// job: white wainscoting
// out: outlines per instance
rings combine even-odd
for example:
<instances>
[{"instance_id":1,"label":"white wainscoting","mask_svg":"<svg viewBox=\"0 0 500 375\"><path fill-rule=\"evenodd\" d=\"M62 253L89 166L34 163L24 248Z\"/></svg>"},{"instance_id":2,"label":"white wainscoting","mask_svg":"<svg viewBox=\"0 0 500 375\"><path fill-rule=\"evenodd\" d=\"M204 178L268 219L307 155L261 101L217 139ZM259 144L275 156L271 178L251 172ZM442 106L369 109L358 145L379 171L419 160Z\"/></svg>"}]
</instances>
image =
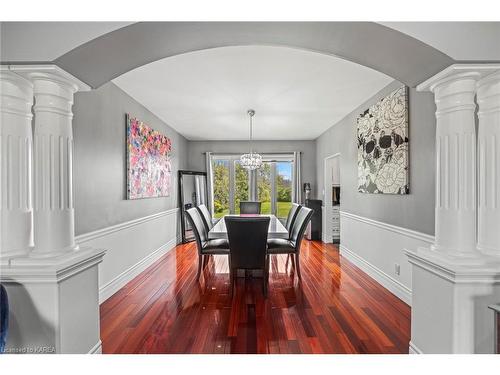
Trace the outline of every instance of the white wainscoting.
<instances>
[{"instance_id":1,"label":"white wainscoting","mask_svg":"<svg viewBox=\"0 0 500 375\"><path fill-rule=\"evenodd\" d=\"M411 305L411 268L403 249L415 250L419 247L429 247L434 241L434 237L430 235L359 216L341 210L341 217L340 254L359 267L366 273L406 303ZM395 269L397 263L400 267L400 275L396 274Z\"/></svg>"},{"instance_id":2,"label":"white wainscoting","mask_svg":"<svg viewBox=\"0 0 500 375\"><path fill-rule=\"evenodd\" d=\"M99 267L99 302L102 303L140 273L179 243L178 234L179 208L165 211L84 234L75 237L77 244L106 249L107 251L103 261Z\"/></svg>"}]
</instances>

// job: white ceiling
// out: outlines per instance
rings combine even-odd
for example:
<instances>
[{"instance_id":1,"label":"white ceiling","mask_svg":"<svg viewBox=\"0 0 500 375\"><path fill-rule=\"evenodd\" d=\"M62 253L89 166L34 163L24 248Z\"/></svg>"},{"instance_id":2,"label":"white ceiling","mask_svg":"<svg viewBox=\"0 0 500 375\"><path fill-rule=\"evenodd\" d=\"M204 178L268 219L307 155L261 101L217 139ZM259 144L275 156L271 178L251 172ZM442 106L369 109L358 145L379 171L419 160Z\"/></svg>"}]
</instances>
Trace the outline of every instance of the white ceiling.
<instances>
[{"instance_id":1,"label":"white ceiling","mask_svg":"<svg viewBox=\"0 0 500 375\"><path fill-rule=\"evenodd\" d=\"M100 36L132 23L130 22L2 22L0 26L1 28L1 61L14 61L18 62L27 61L52 61L80 45Z\"/></svg>"},{"instance_id":2,"label":"white ceiling","mask_svg":"<svg viewBox=\"0 0 500 375\"><path fill-rule=\"evenodd\" d=\"M391 82L392 78L368 68L339 58L291 48L263 46L239 46L212 49L179 55L161 60L136 69L117 78L113 82L188 139L193 140L239 140L248 138L249 126L246 112L249 107L255 109L254 126L254 139L278 140L314 139L370 97Z\"/></svg>"},{"instance_id":3,"label":"white ceiling","mask_svg":"<svg viewBox=\"0 0 500 375\"><path fill-rule=\"evenodd\" d=\"M500 60L500 22L380 22L384 25L404 33L425 43L441 51L456 60L475 60L477 61Z\"/></svg>"}]
</instances>

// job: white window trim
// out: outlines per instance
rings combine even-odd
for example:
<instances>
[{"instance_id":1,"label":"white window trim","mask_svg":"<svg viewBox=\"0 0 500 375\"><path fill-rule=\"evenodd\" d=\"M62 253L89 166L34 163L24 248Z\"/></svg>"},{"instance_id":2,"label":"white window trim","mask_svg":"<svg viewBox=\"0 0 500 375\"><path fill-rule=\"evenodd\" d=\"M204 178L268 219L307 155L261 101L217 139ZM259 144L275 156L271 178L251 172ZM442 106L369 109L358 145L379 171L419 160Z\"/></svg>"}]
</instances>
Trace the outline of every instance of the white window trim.
<instances>
[{"instance_id":1,"label":"white window trim","mask_svg":"<svg viewBox=\"0 0 500 375\"><path fill-rule=\"evenodd\" d=\"M295 183L296 175L295 177L294 158L293 153L280 154L272 153L267 153L265 154L261 154L264 162L272 162L271 175L271 213L276 216L277 212L277 194L276 181L277 173L276 162L292 162L292 198L294 195ZM225 160L229 161L229 213L234 215L235 211L235 162L240 160L241 154L212 153L211 158L211 164L215 160ZM256 171L252 171L248 174L249 196L249 200L257 201L258 188L257 187L257 178ZM212 195L210 199L212 206L214 199L212 191ZM214 214L213 209L212 211L212 217ZM212 186L214 183L212 180Z\"/></svg>"}]
</instances>

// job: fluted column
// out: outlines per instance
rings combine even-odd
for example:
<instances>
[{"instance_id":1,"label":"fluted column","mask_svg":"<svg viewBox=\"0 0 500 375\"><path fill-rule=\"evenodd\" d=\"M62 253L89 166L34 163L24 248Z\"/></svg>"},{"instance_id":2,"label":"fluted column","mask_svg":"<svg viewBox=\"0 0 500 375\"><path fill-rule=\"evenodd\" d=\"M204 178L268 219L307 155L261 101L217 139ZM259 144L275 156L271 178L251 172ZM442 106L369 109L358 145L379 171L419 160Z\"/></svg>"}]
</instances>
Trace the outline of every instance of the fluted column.
<instances>
[{"instance_id":1,"label":"fluted column","mask_svg":"<svg viewBox=\"0 0 500 375\"><path fill-rule=\"evenodd\" d=\"M478 115L479 119L478 132L479 177L478 222L478 249L488 254L500 255L500 70L478 81L477 99L479 106Z\"/></svg>"},{"instance_id":2,"label":"fluted column","mask_svg":"<svg viewBox=\"0 0 500 375\"><path fill-rule=\"evenodd\" d=\"M30 256L37 257L54 256L76 248L74 234L73 173L73 152L72 109L74 93L80 90L88 90L87 86L58 67L50 66L19 66L12 69L30 80L34 86L35 104L33 108L35 118L34 125L34 240L35 248Z\"/></svg>"},{"instance_id":3,"label":"fluted column","mask_svg":"<svg viewBox=\"0 0 500 375\"><path fill-rule=\"evenodd\" d=\"M420 91L433 91L436 104L436 181L435 242L431 249L424 247L405 250L412 268L412 308L410 353L494 353L493 312L487 307L500 299L500 256L484 255L485 249L494 250L498 243L500 229L497 207L500 187L497 178L500 161L497 156L499 132L499 64L456 64L447 68L416 88ZM476 102L479 103L479 129L476 133Z\"/></svg>"},{"instance_id":4,"label":"fluted column","mask_svg":"<svg viewBox=\"0 0 500 375\"><path fill-rule=\"evenodd\" d=\"M6 258L26 254L32 244L32 184L31 180L32 150L32 114L31 109L33 101L33 85L27 80L10 71L8 66L1 66L0 75L0 107L1 117L0 150L1 180L0 188L1 194L0 206L1 210L0 221L0 258Z\"/></svg>"},{"instance_id":5,"label":"fluted column","mask_svg":"<svg viewBox=\"0 0 500 375\"><path fill-rule=\"evenodd\" d=\"M436 115L436 188L435 211L435 240L434 249L440 251L459 256L475 255L476 243L476 163L475 99L476 83L480 76L478 72L470 71L457 73L449 76L430 85L429 90L434 93L437 110Z\"/></svg>"}]
</instances>

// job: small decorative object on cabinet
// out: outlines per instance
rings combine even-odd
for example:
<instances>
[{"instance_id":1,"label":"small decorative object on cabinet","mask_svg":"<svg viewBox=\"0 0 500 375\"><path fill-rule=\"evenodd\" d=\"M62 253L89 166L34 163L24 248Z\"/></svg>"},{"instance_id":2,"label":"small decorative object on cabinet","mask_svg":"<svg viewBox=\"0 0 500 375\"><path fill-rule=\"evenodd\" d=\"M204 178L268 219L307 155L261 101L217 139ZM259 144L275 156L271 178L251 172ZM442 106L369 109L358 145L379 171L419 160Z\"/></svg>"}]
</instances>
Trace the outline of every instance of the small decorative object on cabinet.
<instances>
[{"instance_id":1,"label":"small decorative object on cabinet","mask_svg":"<svg viewBox=\"0 0 500 375\"><path fill-rule=\"evenodd\" d=\"M310 199L305 200L305 206L313 210L314 212L312 217L311 222L306 232L306 238L310 240L322 240L322 200Z\"/></svg>"},{"instance_id":2,"label":"small decorative object on cabinet","mask_svg":"<svg viewBox=\"0 0 500 375\"><path fill-rule=\"evenodd\" d=\"M305 199L308 200L311 192L311 187L310 183L306 182L305 184L304 182L304 189L305 195Z\"/></svg>"}]
</instances>

